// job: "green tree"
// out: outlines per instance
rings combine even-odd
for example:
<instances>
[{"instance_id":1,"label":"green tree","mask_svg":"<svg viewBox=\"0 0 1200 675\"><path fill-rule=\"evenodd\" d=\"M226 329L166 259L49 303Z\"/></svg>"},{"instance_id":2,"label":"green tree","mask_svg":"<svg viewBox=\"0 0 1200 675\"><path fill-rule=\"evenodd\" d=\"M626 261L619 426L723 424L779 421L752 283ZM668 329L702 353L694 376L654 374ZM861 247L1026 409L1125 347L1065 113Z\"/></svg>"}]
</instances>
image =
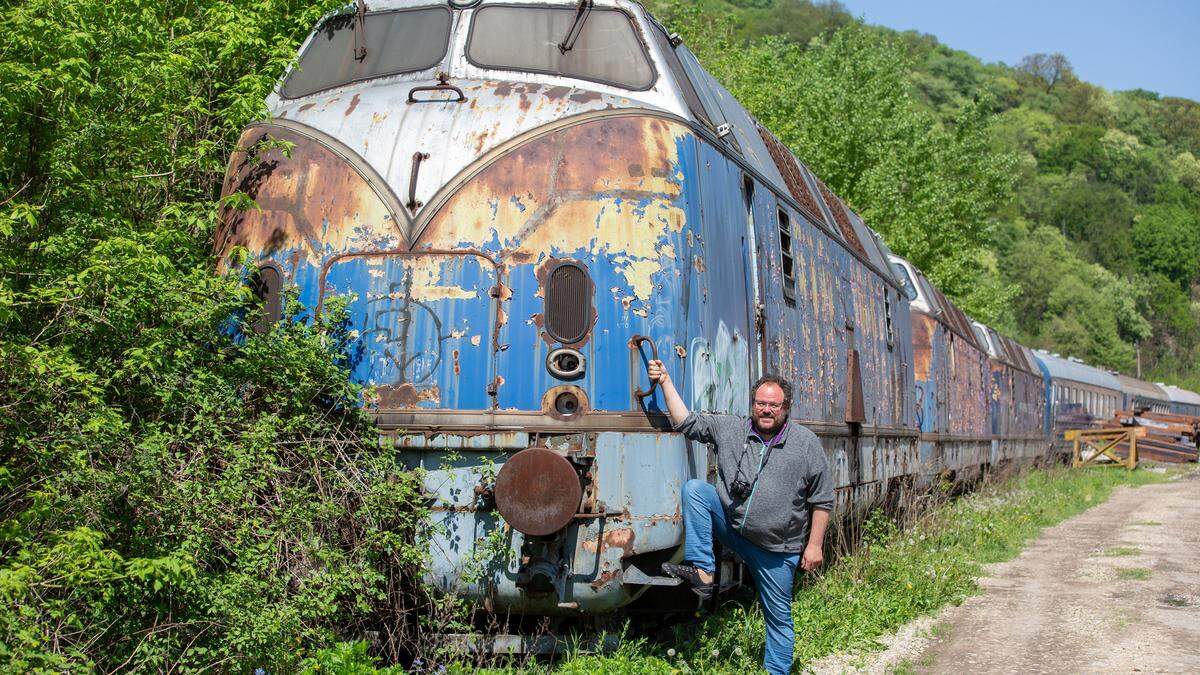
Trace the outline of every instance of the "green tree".
<instances>
[{"instance_id":1,"label":"green tree","mask_svg":"<svg viewBox=\"0 0 1200 675\"><path fill-rule=\"evenodd\" d=\"M1145 208L1133 223L1132 236L1141 268L1150 272L1159 273L1185 288L1200 271L1200 221L1194 212L1176 204L1156 204Z\"/></svg>"},{"instance_id":2,"label":"green tree","mask_svg":"<svg viewBox=\"0 0 1200 675\"><path fill-rule=\"evenodd\" d=\"M312 324L288 321L263 336L240 330L258 311L241 282L213 275L210 255L217 196L226 160L243 125L264 114L263 101L312 24L336 2L103 0L38 0L13 6L0 16L0 233L0 573L0 670L15 672L147 670L293 671L305 653L359 633L368 620L400 637L408 628L401 591L419 560L413 542L420 513L417 476L399 470L375 445L344 360L345 333L333 315Z\"/></svg>"}]
</instances>

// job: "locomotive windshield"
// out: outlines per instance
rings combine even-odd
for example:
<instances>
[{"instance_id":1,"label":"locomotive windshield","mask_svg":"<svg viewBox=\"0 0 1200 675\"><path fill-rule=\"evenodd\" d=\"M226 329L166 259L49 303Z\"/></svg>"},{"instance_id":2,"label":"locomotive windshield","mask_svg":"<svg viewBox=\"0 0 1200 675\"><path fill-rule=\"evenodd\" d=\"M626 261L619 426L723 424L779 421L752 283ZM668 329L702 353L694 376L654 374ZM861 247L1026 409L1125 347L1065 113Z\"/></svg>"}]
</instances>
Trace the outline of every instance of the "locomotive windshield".
<instances>
[{"instance_id":1,"label":"locomotive windshield","mask_svg":"<svg viewBox=\"0 0 1200 675\"><path fill-rule=\"evenodd\" d=\"M646 90L653 84L655 74L643 45L629 16L619 10L595 8L579 25L576 8L569 7L486 6L476 12L467 51L468 60L479 67L543 73L613 84L633 90ZM560 48L566 35L576 32L578 36L566 51Z\"/></svg>"},{"instance_id":2,"label":"locomotive windshield","mask_svg":"<svg viewBox=\"0 0 1200 675\"><path fill-rule=\"evenodd\" d=\"M329 18L318 28L314 37L285 82L282 91L284 98L296 98L353 82L387 75L424 70L437 65L446 54L451 26L451 13L445 6L416 9L367 13L360 22L357 13L342 13Z\"/></svg>"}]
</instances>

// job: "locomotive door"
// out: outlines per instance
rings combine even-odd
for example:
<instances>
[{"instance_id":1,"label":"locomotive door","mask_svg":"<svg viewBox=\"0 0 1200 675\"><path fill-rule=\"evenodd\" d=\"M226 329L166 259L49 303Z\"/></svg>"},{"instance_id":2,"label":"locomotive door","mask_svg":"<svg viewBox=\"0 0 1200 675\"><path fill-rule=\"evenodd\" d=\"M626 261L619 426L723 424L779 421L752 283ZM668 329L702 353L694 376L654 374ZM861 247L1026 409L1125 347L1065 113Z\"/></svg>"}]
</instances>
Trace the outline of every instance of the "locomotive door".
<instances>
[{"instance_id":1,"label":"locomotive door","mask_svg":"<svg viewBox=\"0 0 1200 675\"><path fill-rule=\"evenodd\" d=\"M693 265L695 284L700 303L699 324L691 328L693 335L687 358L692 377L692 405L697 410L736 414L749 414L749 388L757 366L758 340L749 308L753 301L753 289L747 286L748 266L754 257L748 246L745 225L747 217L741 169L712 146L700 142L700 200L702 223L693 251L697 259Z\"/></svg>"}]
</instances>

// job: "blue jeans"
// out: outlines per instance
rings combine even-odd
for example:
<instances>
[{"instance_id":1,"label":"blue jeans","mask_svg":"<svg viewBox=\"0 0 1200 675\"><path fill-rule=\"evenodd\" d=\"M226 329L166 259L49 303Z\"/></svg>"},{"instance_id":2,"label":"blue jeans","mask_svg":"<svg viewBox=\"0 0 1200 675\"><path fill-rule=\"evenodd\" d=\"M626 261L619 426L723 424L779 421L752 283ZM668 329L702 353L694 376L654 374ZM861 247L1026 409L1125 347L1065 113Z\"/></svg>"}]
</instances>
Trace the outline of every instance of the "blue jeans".
<instances>
[{"instance_id":1,"label":"blue jeans","mask_svg":"<svg viewBox=\"0 0 1200 675\"><path fill-rule=\"evenodd\" d=\"M771 675L782 675L790 672L794 651L794 630L791 610L794 576L800 560L800 553L778 553L762 549L733 530L721 505L715 487L701 480L692 479L686 482L682 490L682 506L685 529L685 562L712 573L715 569L714 546L714 533L721 543L735 552L748 565L756 584L766 626L766 643L763 666Z\"/></svg>"}]
</instances>

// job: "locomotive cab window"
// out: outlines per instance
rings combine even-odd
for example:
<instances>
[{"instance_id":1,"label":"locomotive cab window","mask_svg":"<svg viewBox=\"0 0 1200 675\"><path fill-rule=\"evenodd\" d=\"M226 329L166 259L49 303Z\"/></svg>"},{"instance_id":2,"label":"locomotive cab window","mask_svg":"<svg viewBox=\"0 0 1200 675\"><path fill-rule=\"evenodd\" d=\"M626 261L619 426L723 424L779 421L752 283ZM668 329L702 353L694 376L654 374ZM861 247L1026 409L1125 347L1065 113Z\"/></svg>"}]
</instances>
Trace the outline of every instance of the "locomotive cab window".
<instances>
[{"instance_id":1,"label":"locomotive cab window","mask_svg":"<svg viewBox=\"0 0 1200 675\"><path fill-rule=\"evenodd\" d=\"M788 214L782 209L778 209L778 242L780 253L780 261L782 273L782 287L784 298L790 306L795 304L795 267L792 249L792 240L790 220Z\"/></svg>"},{"instance_id":2,"label":"locomotive cab window","mask_svg":"<svg viewBox=\"0 0 1200 675\"><path fill-rule=\"evenodd\" d=\"M446 7L429 7L416 9L367 13L361 19L356 12L337 14L327 19L317 30L295 68L289 74L280 92L286 98L297 98L342 85L383 76L430 69L439 64L447 52L451 27L451 13Z\"/></svg>"},{"instance_id":3,"label":"locomotive cab window","mask_svg":"<svg viewBox=\"0 0 1200 675\"><path fill-rule=\"evenodd\" d=\"M581 11L574 7L559 7L516 5L483 6L475 12L467 47L467 58L474 65L485 68L543 73L611 84L633 90L646 90L654 83L655 73L645 49L629 16L620 10L595 8Z\"/></svg>"}]
</instances>

